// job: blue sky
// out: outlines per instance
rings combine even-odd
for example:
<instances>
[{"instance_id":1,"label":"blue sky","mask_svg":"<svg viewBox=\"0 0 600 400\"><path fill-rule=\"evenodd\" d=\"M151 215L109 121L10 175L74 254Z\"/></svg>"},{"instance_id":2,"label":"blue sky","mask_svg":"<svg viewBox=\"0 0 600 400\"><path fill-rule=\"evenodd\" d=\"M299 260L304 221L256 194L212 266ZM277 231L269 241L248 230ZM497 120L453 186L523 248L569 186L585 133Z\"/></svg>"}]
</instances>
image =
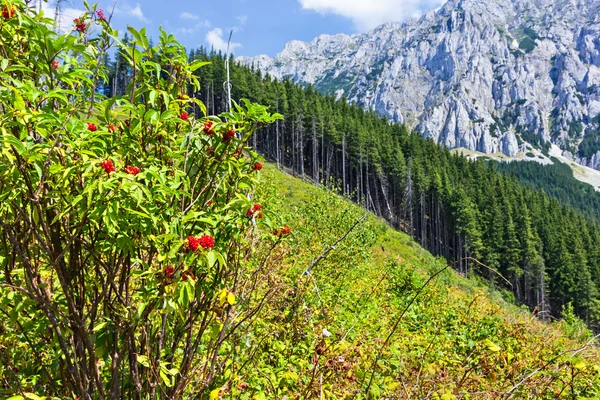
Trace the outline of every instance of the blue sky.
<instances>
[{"instance_id":1,"label":"blue sky","mask_svg":"<svg viewBox=\"0 0 600 400\"><path fill-rule=\"evenodd\" d=\"M147 27L149 33L157 32L159 26L172 33L189 49L203 45L209 47L224 48L230 31L234 31L232 40L234 54L251 56L261 54L276 55L289 40L309 41L321 34L345 33L350 34L365 31L389 20L402 21L412 17L417 17L425 11L439 7L445 0L242 0L198 1L170 0L166 1L136 0L118 0L113 18L113 26L120 30L125 31L128 24L138 28ZM68 0L64 8L65 22L72 20L82 6L82 0ZM100 0L99 3L107 15L113 7L113 2L108 0Z\"/></svg>"}]
</instances>

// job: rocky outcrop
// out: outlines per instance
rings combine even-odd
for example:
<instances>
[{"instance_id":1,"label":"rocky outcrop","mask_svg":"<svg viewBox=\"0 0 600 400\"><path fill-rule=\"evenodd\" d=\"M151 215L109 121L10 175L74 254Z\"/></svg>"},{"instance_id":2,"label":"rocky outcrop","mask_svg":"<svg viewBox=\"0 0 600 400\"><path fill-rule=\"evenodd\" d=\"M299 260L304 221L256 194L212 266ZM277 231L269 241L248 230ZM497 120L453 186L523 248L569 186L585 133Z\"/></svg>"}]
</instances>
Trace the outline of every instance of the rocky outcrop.
<instances>
[{"instance_id":1,"label":"rocky outcrop","mask_svg":"<svg viewBox=\"0 0 600 400\"><path fill-rule=\"evenodd\" d=\"M289 77L299 82L312 84L319 90L341 96L399 122L405 122L427 136L449 147L463 147L488 153L500 151L514 157L523 141L542 148L553 142L583 164L600 168L595 150L600 150L598 123L600 114L600 3L596 0L450 0L442 8L405 23L387 23L365 34L353 35L321 35L309 43L292 41L274 58L263 56L239 59L242 63L252 64L277 78ZM585 137L585 152L578 147Z\"/></svg>"}]
</instances>

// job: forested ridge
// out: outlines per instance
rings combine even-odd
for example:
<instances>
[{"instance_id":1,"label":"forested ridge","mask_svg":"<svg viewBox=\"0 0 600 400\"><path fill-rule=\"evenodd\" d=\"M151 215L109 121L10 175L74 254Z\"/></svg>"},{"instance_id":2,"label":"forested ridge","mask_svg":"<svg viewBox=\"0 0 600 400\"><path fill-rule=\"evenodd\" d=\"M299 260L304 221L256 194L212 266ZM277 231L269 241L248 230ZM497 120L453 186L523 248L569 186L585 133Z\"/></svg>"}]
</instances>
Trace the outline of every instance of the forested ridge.
<instances>
[{"instance_id":1,"label":"forested ridge","mask_svg":"<svg viewBox=\"0 0 600 400\"><path fill-rule=\"evenodd\" d=\"M488 278L492 283L512 291L516 300L536 311L542 319L560 316L564 307L571 302L576 313L595 329L600 325L600 229L583 205L550 196L540 190L521 185L515 177L499 172L497 167L481 159L470 161L410 132L406 126L391 123L375 113L319 93L312 87L302 87L289 80L278 81L254 69L231 62L231 91L233 99L247 98L268 106L271 111L283 114L284 118L253 137L252 146L268 159L317 184L336 186L347 196L406 232L435 255L442 256L464 275L476 273ZM200 49L189 52L190 59L212 61L198 75L202 88L198 91L190 90L189 95L203 101L210 114L226 110L226 71L224 55ZM111 78L103 88L106 95L120 95L133 75L118 53L115 60L109 63Z\"/></svg>"},{"instance_id":2,"label":"forested ridge","mask_svg":"<svg viewBox=\"0 0 600 400\"><path fill-rule=\"evenodd\" d=\"M533 188L543 190L548 194L556 198L562 203L567 205L589 217L600 221L600 194L589 184L577 180L573 175L573 171L570 166L552 157L553 164L549 165L544 165L537 162L528 161L522 162L501 162L496 164L497 169L503 172L514 176L523 184Z\"/></svg>"}]
</instances>

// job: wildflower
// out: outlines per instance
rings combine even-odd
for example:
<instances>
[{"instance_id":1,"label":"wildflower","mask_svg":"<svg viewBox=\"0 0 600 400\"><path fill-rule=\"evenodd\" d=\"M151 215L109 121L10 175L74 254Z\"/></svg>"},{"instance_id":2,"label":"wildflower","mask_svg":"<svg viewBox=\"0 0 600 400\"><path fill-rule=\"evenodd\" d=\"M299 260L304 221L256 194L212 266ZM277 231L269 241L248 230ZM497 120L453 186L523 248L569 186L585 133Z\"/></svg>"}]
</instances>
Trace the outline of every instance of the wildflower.
<instances>
[{"instance_id":1,"label":"wildflower","mask_svg":"<svg viewBox=\"0 0 600 400\"><path fill-rule=\"evenodd\" d=\"M59 67L59 62L56 60L55 59L52 63L52 67L55 69L58 69Z\"/></svg>"},{"instance_id":2,"label":"wildflower","mask_svg":"<svg viewBox=\"0 0 600 400\"><path fill-rule=\"evenodd\" d=\"M168 278L172 278L174 276L175 268L172 266L167 266L165 269L165 274Z\"/></svg>"},{"instance_id":3,"label":"wildflower","mask_svg":"<svg viewBox=\"0 0 600 400\"><path fill-rule=\"evenodd\" d=\"M5 5L2 11L2 14L3 18L8 19L12 18L16 13L16 9L14 7L9 10L8 8L9 7Z\"/></svg>"},{"instance_id":4,"label":"wildflower","mask_svg":"<svg viewBox=\"0 0 600 400\"><path fill-rule=\"evenodd\" d=\"M252 167L252 169L256 171L260 171L263 167L264 166L260 163L255 163Z\"/></svg>"},{"instance_id":5,"label":"wildflower","mask_svg":"<svg viewBox=\"0 0 600 400\"><path fill-rule=\"evenodd\" d=\"M111 160L107 160L100 162L100 167L108 174L115 171L115 169L114 165Z\"/></svg>"},{"instance_id":6,"label":"wildflower","mask_svg":"<svg viewBox=\"0 0 600 400\"><path fill-rule=\"evenodd\" d=\"M209 122L204 123L203 128L203 132L208 135L212 135L214 133L213 126L213 122L209 121Z\"/></svg>"},{"instance_id":7,"label":"wildflower","mask_svg":"<svg viewBox=\"0 0 600 400\"><path fill-rule=\"evenodd\" d=\"M125 168L125 172L128 174L132 175L136 175L140 172L140 168L133 166L128 166Z\"/></svg>"},{"instance_id":8,"label":"wildflower","mask_svg":"<svg viewBox=\"0 0 600 400\"><path fill-rule=\"evenodd\" d=\"M106 18L104 13L102 9L96 10L97 18L102 21L106 21Z\"/></svg>"},{"instance_id":9,"label":"wildflower","mask_svg":"<svg viewBox=\"0 0 600 400\"><path fill-rule=\"evenodd\" d=\"M87 124L88 128L87 129L92 132L95 132L97 129L96 125L92 123L88 122Z\"/></svg>"},{"instance_id":10,"label":"wildflower","mask_svg":"<svg viewBox=\"0 0 600 400\"><path fill-rule=\"evenodd\" d=\"M192 236L188 236L186 245L186 249L189 251L196 251L198 248L200 244L199 240L196 238Z\"/></svg>"},{"instance_id":11,"label":"wildflower","mask_svg":"<svg viewBox=\"0 0 600 400\"><path fill-rule=\"evenodd\" d=\"M228 143L235 137L235 131L232 129L228 130L230 131L224 132L223 131L222 138L223 142Z\"/></svg>"},{"instance_id":12,"label":"wildflower","mask_svg":"<svg viewBox=\"0 0 600 400\"><path fill-rule=\"evenodd\" d=\"M181 120L186 121L188 120L189 116L187 112L181 112L180 117Z\"/></svg>"},{"instance_id":13,"label":"wildflower","mask_svg":"<svg viewBox=\"0 0 600 400\"><path fill-rule=\"evenodd\" d=\"M215 242L213 237L208 235L201 236L198 240L199 245L203 247L204 249L208 249L214 247Z\"/></svg>"}]
</instances>

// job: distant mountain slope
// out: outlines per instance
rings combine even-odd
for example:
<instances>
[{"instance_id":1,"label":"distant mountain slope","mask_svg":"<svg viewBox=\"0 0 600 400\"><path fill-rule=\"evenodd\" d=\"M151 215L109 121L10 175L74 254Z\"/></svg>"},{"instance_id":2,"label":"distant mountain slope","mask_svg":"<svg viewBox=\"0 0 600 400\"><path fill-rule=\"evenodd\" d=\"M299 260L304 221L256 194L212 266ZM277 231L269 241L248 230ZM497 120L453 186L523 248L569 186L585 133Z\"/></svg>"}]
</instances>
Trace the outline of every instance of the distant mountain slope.
<instances>
[{"instance_id":1,"label":"distant mountain slope","mask_svg":"<svg viewBox=\"0 0 600 400\"><path fill-rule=\"evenodd\" d=\"M387 23L367 33L358 35L322 35L309 43L292 41L275 57L239 58L241 62L254 65L277 78L290 77L301 83L312 84L319 90L342 96L400 122L406 122L428 137L449 147L462 147L487 153L501 152L511 157L524 150L523 141L546 150L552 141L565 151L565 155L584 165L600 170L600 3L596 0L450 0L440 9L403 24Z\"/></svg>"}]
</instances>

